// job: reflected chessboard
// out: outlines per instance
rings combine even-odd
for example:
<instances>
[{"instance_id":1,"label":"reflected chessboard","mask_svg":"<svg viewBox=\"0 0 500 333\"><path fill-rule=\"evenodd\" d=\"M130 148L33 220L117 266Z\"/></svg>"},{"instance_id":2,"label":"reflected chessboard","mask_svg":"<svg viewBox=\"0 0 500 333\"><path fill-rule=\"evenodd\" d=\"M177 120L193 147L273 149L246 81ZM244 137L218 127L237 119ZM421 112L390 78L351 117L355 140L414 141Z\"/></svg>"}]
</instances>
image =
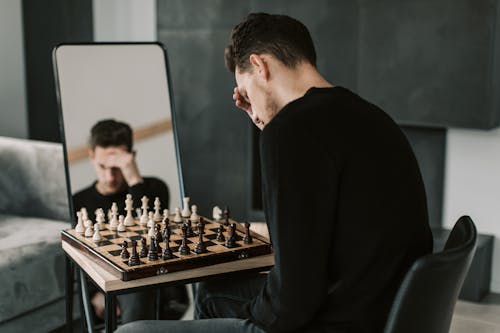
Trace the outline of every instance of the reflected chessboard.
<instances>
[{"instance_id":1,"label":"reflected chessboard","mask_svg":"<svg viewBox=\"0 0 500 333\"><path fill-rule=\"evenodd\" d=\"M182 241L181 224L170 222L169 227L171 233L169 245L174 255L173 259L163 260L160 252L158 260L149 261L147 257L141 257L139 265L129 267L127 259L122 259L120 255L122 250L121 245L125 240L130 245L134 239L138 244L137 249L139 253L142 238L146 239L147 246L149 247L150 241L147 228L139 225L138 219L135 226L129 227L123 232L112 231L107 229L101 231L102 241L94 242L93 237L86 237L82 234L77 233L74 229L62 231L61 237L63 241L95 258L111 272L122 280L125 281L153 276L171 272L185 270L248 258L272 253L271 246L265 237L251 231L253 242L246 245L243 240L245 233L244 228L237 222L236 239L234 246L230 248L226 247L224 242L216 241L217 230L222 223L205 218L205 225L203 238L207 251L201 254L195 254L194 248L199 239L197 227L193 226L195 237L187 237L187 244L191 250L190 254L182 255L178 252ZM225 226L224 236L228 238L230 226ZM163 250L165 247L165 240L159 244ZM231 224L236 222L230 219Z\"/></svg>"}]
</instances>

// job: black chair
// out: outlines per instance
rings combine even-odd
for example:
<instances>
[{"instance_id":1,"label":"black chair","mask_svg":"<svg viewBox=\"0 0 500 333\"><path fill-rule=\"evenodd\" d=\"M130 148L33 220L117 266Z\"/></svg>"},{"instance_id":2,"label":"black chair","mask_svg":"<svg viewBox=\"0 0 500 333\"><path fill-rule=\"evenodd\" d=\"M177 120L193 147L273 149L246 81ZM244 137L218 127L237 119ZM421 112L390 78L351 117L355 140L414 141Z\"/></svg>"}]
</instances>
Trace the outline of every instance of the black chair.
<instances>
[{"instance_id":1,"label":"black chair","mask_svg":"<svg viewBox=\"0 0 500 333\"><path fill-rule=\"evenodd\" d=\"M476 247L476 228L469 216L462 216L455 225L450 234L443 251L439 253L430 254L418 259L412 266L406 275L397 293L386 323L384 333L448 333L455 305L464 280L472 260Z\"/></svg>"}]
</instances>

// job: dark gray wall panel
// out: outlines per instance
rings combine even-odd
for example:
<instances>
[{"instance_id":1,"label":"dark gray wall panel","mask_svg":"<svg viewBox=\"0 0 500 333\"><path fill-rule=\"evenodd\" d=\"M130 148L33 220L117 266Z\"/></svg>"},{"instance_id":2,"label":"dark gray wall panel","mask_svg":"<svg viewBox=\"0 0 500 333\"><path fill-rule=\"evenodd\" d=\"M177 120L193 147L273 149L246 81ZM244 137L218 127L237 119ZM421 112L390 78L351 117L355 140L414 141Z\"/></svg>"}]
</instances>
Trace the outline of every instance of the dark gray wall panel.
<instances>
[{"instance_id":1,"label":"dark gray wall panel","mask_svg":"<svg viewBox=\"0 0 500 333\"><path fill-rule=\"evenodd\" d=\"M393 116L399 123L430 126L479 128L491 128L498 125L500 110L495 102L500 94L498 83L500 54L495 49L495 40L499 35L500 25L496 24L497 0L430 0L414 1L380 0L376 1L360 0L360 22L358 91L363 96L379 105Z\"/></svg>"}]
</instances>

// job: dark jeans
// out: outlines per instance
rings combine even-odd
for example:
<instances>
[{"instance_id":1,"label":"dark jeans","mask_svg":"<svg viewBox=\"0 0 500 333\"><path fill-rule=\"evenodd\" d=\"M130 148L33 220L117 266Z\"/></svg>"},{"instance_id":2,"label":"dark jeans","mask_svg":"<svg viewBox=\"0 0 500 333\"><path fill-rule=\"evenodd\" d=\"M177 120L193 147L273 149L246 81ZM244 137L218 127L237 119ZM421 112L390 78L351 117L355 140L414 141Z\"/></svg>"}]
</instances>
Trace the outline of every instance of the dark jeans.
<instances>
[{"instance_id":1,"label":"dark jeans","mask_svg":"<svg viewBox=\"0 0 500 333\"><path fill-rule=\"evenodd\" d=\"M220 332L263 333L261 329L247 319L238 318L242 306L248 301L256 296L263 286L266 277L262 275L253 275L240 278L231 278L219 279L200 283L196 285L195 300L195 320L183 321L139 321L127 324L119 328L117 332L161 332L166 333L170 332L191 333L216 333Z\"/></svg>"}]
</instances>

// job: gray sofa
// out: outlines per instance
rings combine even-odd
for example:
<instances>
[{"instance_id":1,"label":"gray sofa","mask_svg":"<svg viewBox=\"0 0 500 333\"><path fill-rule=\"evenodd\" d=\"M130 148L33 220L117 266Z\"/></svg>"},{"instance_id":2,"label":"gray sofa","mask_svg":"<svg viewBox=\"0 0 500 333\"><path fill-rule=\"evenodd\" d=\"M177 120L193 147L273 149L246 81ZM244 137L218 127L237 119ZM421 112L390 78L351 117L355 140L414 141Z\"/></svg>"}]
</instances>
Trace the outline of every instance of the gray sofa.
<instances>
[{"instance_id":1,"label":"gray sofa","mask_svg":"<svg viewBox=\"0 0 500 333\"><path fill-rule=\"evenodd\" d=\"M70 227L70 222L63 158L62 146L58 144L0 137L0 332L47 332L63 325L65 319L64 296L64 258L60 241L60 231Z\"/></svg>"}]
</instances>

